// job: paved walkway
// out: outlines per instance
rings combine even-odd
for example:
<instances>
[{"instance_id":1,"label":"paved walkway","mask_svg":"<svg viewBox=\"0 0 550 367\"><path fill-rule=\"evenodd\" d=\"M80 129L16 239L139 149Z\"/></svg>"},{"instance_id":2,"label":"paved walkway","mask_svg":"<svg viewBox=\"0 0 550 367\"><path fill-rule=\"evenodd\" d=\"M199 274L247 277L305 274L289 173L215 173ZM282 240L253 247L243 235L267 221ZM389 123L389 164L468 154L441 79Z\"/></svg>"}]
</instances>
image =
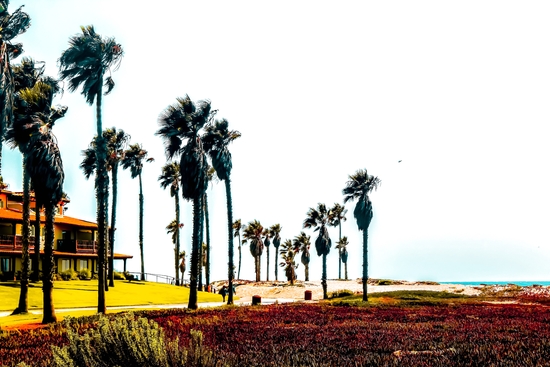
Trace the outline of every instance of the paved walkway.
<instances>
[{"instance_id":1,"label":"paved walkway","mask_svg":"<svg viewBox=\"0 0 550 367\"><path fill-rule=\"evenodd\" d=\"M122 306L117 306L107 307L107 311L113 311L125 309L162 309L187 308L188 303L184 304L161 304L157 305L153 304L144 305ZM290 299L278 298L274 299L266 298L262 298L261 303L263 305L278 303L291 303L297 301L294 299ZM95 311L98 307L84 307L80 308L75 308L55 309L55 313L64 313L78 311ZM227 305L223 302L205 302L198 304L199 308L216 307ZM251 305L251 300L246 298L233 301L237 305L245 306ZM12 311L0 311L0 317L3 317L11 315ZM29 313L38 315L42 313L42 309L29 310Z\"/></svg>"}]
</instances>

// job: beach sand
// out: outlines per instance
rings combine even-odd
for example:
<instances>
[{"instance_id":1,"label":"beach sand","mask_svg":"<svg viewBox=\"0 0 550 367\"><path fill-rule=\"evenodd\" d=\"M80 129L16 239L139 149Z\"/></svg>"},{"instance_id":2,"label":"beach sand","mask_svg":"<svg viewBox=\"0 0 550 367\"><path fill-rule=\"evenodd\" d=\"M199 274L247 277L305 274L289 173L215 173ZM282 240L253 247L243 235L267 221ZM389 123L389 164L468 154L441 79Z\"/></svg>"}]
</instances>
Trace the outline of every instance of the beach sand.
<instances>
[{"instance_id":1,"label":"beach sand","mask_svg":"<svg viewBox=\"0 0 550 367\"><path fill-rule=\"evenodd\" d=\"M296 281L294 286L290 286L288 282L277 281L263 282L256 282L236 280L236 295L242 301L250 301L253 295L257 295L263 298L272 299L286 299L303 300L305 296L305 291L312 291L312 300L319 300L323 298L323 292L321 281ZM418 282L396 281L391 285L368 285L368 292L370 293L405 290L415 290L446 291L452 293L457 293L467 295L479 295L481 291L478 287L468 286L457 284L429 284L430 282ZM362 294L362 283L360 279L355 280L328 280L327 285L329 296L332 292L344 290L349 290L357 294ZM218 290L227 281L214 282Z\"/></svg>"}]
</instances>

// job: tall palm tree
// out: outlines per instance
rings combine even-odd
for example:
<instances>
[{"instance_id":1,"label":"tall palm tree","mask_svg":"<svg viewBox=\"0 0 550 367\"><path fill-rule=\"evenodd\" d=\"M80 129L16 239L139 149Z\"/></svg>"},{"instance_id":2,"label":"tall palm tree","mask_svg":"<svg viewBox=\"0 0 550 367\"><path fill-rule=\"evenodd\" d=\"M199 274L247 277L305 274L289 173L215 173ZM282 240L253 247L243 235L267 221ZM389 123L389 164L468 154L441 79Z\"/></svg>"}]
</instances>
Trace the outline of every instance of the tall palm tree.
<instances>
[{"instance_id":1,"label":"tall palm tree","mask_svg":"<svg viewBox=\"0 0 550 367\"><path fill-rule=\"evenodd\" d=\"M180 223L180 212L179 199L180 183L179 164L176 162L171 162L162 167L162 172L158 179L162 188L165 189L170 187L170 195L174 197L175 205L175 222ZM173 236L175 236L175 277L176 286L180 286L179 269L180 239L179 226L176 226Z\"/></svg>"},{"instance_id":2,"label":"tall palm tree","mask_svg":"<svg viewBox=\"0 0 550 367\"><path fill-rule=\"evenodd\" d=\"M23 218L22 233L22 256L21 289L18 307L14 310L13 314L24 313L28 312L28 290L30 259L28 250L30 230L30 183L31 179L30 172L27 168L27 162L30 151L34 146L43 147L36 142L43 138L40 129L49 130L59 118L63 117L67 109L66 107L52 107L53 96L60 90L56 80L42 76L43 68L35 69L33 59L28 59L23 62L30 64L33 71L25 79L21 74L24 64L14 67L16 75L20 76L24 83L19 83L16 87L17 92L15 96L14 111L14 121L12 126L6 133L6 142L13 148L18 147L23 157L23 206L22 214Z\"/></svg>"},{"instance_id":3,"label":"tall palm tree","mask_svg":"<svg viewBox=\"0 0 550 367\"><path fill-rule=\"evenodd\" d=\"M51 132L54 122L65 114L67 107L53 108L44 108L50 105L53 93L51 85L42 85L38 83L31 89L25 89L20 92L21 100L30 102L36 109L42 111L31 114L27 114L27 118L18 119L24 114L19 115L15 120L13 132L9 132L10 140L17 141L19 146L23 148L26 174L30 177L37 201L44 205L46 214L44 255L42 264L43 274L43 324L57 321L53 300L53 279L55 271L53 253L55 208L61 200L63 195L62 187L64 179L64 173L60 154L55 137Z\"/></svg>"},{"instance_id":4,"label":"tall palm tree","mask_svg":"<svg viewBox=\"0 0 550 367\"><path fill-rule=\"evenodd\" d=\"M298 266L295 262L294 257L295 259L295 252L293 249L293 245L291 240L286 240L281 247L280 251L281 255L283 261L278 265L284 268L286 277L290 284L290 285L294 285L294 282L297 278L296 273L296 269Z\"/></svg>"},{"instance_id":5,"label":"tall palm tree","mask_svg":"<svg viewBox=\"0 0 550 367\"><path fill-rule=\"evenodd\" d=\"M18 57L23 51L22 44L13 44L12 41L15 37L25 32L30 25L30 18L27 13L23 12L21 6L14 12L10 14L7 8L10 1L2 1L0 4L0 180L2 180L2 149L4 138L6 131L13 124L13 108L15 88L10 60Z\"/></svg>"},{"instance_id":6,"label":"tall palm tree","mask_svg":"<svg viewBox=\"0 0 550 367\"><path fill-rule=\"evenodd\" d=\"M44 117L55 110L50 110L49 106L53 100L53 96L62 90L58 85L58 81L48 76L44 76L45 63L36 61L29 57L24 57L19 64L12 66L13 84L13 91L15 92L14 107L14 115L15 119L25 118L25 114L31 114L40 113ZM40 243L40 204L35 198L35 217L34 226L36 235L35 240L34 252L31 260L32 265L31 280L35 282L39 282ZM31 99L36 102L24 101L21 98L19 91L26 90L26 94L39 82L43 82L42 86L36 86L40 90L35 90L38 94L34 93L30 93L29 97L34 95ZM47 91L48 97L45 99L35 97L46 91L43 87L45 85L51 87L51 91ZM58 114L60 118L64 113L63 108L55 108L56 113L51 115L50 119ZM36 107L45 109L41 112L37 112ZM36 103L40 100L44 101L40 106ZM49 103L44 103L47 99Z\"/></svg>"},{"instance_id":7,"label":"tall palm tree","mask_svg":"<svg viewBox=\"0 0 550 367\"><path fill-rule=\"evenodd\" d=\"M319 203L317 209L311 208L309 210L306 218L303 224L303 228L315 228L314 232L319 230L319 234L315 242L315 244L318 256L322 256L323 261L322 274L323 298L328 300L327 285L327 279L326 258L330 250L332 242L329 236L327 226L329 223L329 219L331 216L331 211L327 209L325 204Z\"/></svg>"},{"instance_id":8,"label":"tall palm tree","mask_svg":"<svg viewBox=\"0 0 550 367\"><path fill-rule=\"evenodd\" d=\"M138 177L139 185L139 243L141 263L141 280L145 280L144 257L143 230L144 200L143 196L142 173L144 162L151 162L155 159L147 157L148 153L140 144L136 143L129 146L129 148L124 152L124 156L121 162L123 169L130 169L132 179Z\"/></svg>"},{"instance_id":9,"label":"tall palm tree","mask_svg":"<svg viewBox=\"0 0 550 367\"><path fill-rule=\"evenodd\" d=\"M106 87L105 95L111 92L115 84L110 75L106 76L113 66L117 70L123 55L123 51L120 44L116 43L115 38L104 38L95 32L94 26L81 26L82 34L77 34L69 39L69 48L63 51L59 60L60 78L68 81L68 89L72 92L82 86L81 94L85 97L87 103L91 105L95 102L96 106L96 134L98 138L96 146L96 155L99 162L105 161L107 153L106 142L102 135L103 130L102 117L102 107L103 87ZM108 179L106 165L98 164L95 183L97 206L98 240L98 266L99 270L98 289L98 313L106 313L105 294L105 255L107 240Z\"/></svg>"},{"instance_id":10,"label":"tall palm tree","mask_svg":"<svg viewBox=\"0 0 550 367\"><path fill-rule=\"evenodd\" d=\"M353 200L358 200L354 210L354 216L357 222L358 229L363 232L363 270L362 274L363 294L363 301L368 301L367 285L368 279L368 228L373 217L372 204L369 194L380 186L381 180L377 177L368 174L366 169L360 169L350 176L343 191L344 199L344 203Z\"/></svg>"},{"instance_id":11,"label":"tall palm tree","mask_svg":"<svg viewBox=\"0 0 550 367\"><path fill-rule=\"evenodd\" d=\"M233 232L233 215L231 189L231 181L230 177L232 168L232 161L231 154L228 147L230 143L242 135L237 131L229 130L227 119L212 121L206 127L206 131L203 137L205 151L209 154L213 166L216 171L218 178L225 182L228 224L228 304L233 304L233 281L235 269L234 263Z\"/></svg>"},{"instance_id":12,"label":"tall palm tree","mask_svg":"<svg viewBox=\"0 0 550 367\"><path fill-rule=\"evenodd\" d=\"M341 225L342 221L346 221L348 219L345 217L347 210L344 206L336 202L331 209L332 216L331 216L329 225L334 227L338 226L339 230L339 240L340 242L342 237L341 232ZM339 279L342 279L341 274L342 254L340 249L338 249L339 259L338 275Z\"/></svg>"},{"instance_id":13,"label":"tall palm tree","mask_svg":"<svg viewBox=\"0 0 550 367\"><path fill-rule=\"evenodd\" d=\"M266 250L267 263L266 274L266 281L269 281L269 262L270 264L269 257L269 251L271 243L271 234L269 230L269 228L265 228L263 234L264 239L264 243Z\"/></svg>"},{"instance_id":14,"label":"tall palm tree","mask_svg":"<svg viewBox=\"0 0 550 367\"><path fill-rule=\"evenodd\" d=\"M241 221L241 219L238 219L233 223L232 228L234 232L233 237L238 237L239 239L239 244L238 248L239 254L239 259L238 272L237 279L240 279L241 261L242 254L241 247L242 247L241 240L241 234L240 234L242 226Z\"/></svg>"},{"instance_id":15,"label":"tall palm tree","mask_svg":"<svg viewBox=\"0 0 550 367\"><path fill-rule=\"evenodd\" d=\"M112 192L111 211L111 221L108 233L109 242L108 273L109 286L114 288L114 251L117 207L118 187L118 166L124 156L124 150L131 137L121 129L117 130L115 126L104 130L103 135L107 145L107 158L105 162L107 171L111 173L112 180L111 181ZM94 136L88 148L82 152L84 158L80 165L86 179L89 179L97 169L97 161L96 150L97 138Z\"/></svg>"},{"instance_id":16,"label":"tall palm tree","mask_svg":"<svg viewBox=\"0 0 550 367\"><path fill-rule=\"evenodd\" d=\"M278 270L277 263L278 261L279 247L281 243L281 239L280 234L282 228L279 224L275 224L270 227L271 238L272 236L273 240L273 244L275 248L275 280L278 281Z\"/></svg>"},{"instance_id":17,"label":"tall palm tree","mask_svg":"<svg viewBox=\"0 0 550 367\"><path fill-rule=\"evenodd\" d=\"M208 195L206 190L204 196L204 200L205 230L206 239L205 250L205 259L204 263L205 275L205 284L206 286L210 284L210 255L211 251L210 232L210 225L208 205ZM207 173L207 179L209 183L216 181L215 175L215 169L209 166ZM199 289L204 290L201 280L202 280L202 275L199 279Z\"/></svg>"},{"instance_id":18,"label":"tall palm tree","mask_svg":"<svg viewBox=\"0 0 550 367\"><path fill-rule=\"evenodd\" d=\"M160 129L155 133L164 139L166 156L169 160L176 156L180 156L180 170L182 198L193 201L193 232L191 262L190 292L188 309L197 309L197 289L200 242L200 230L204 219L203 210L203 195L207 188L208 183L206 178L207 170L207 160L200 135L200 131L209 120L211 112L211 106L209 101L200 101L196 104L187 96L183 98L177 98L176 103L167 107L159 117Z\"/></svg>"},{"instance_id":19,"label":"tall palm tree","mask_svg":"<svg viewBox=\"0 0 550 367\"><path fill-rule=\"evenodd\" d=\"M263 253L264 245L262 238L263 233L264 229L260 222L256 220L252 221L243 229L243 244L250 243L249 246L251 255L255 258L255 266L256 282L260 282L261 263L260 261L262 253Z\"/></svg>"},{"instance_id":20,"label":"tall palm tree","mask_svg":"<svg viewBox=\"0 0 550 367\"><path fill-rule=\"evenodd\" d=\"M305 281L309 281L309 264L311 259L310 254L310 248L311 244L310 239L311 237L307 235L303 232L301 232L300 235L296 236L293 243L293 248L295 253L301 252L301 261L304 266L305 270Z\"/></svg>"},{"instance_id":21,"label":"tall palm tree","mask_svg":"<svg viewBox=\"0 0 550 367\"><path fill-rule=\"evenodd\" d=\"M341 258L343 263L344 263L345 272L345 280L348 280L348 271L347 264L348 256L347 245L349 244L346 236L344 236L337 242L337 246L334 246L338 249L341 254Z\"/></svg>"}]
</instances>

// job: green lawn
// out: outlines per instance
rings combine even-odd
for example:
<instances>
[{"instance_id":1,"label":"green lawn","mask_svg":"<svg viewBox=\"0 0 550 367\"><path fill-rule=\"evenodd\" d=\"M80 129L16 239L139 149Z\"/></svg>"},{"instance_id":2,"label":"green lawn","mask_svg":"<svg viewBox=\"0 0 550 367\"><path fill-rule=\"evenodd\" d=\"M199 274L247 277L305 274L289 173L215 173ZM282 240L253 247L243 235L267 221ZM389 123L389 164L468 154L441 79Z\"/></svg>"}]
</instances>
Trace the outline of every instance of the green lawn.
<instances>
[{"instance_id":1,"label":"green lawn","mask_svg":"<svg viewBox=\"0 0 550 367\"><path fill-rule=\"evenodd\" d=\"M115 287L111 288L106 293L106 307L117 306L151 305L170 304L187 304L189 296L189 288L151 282L131 281L115 281ZM93 307L97 306L97 280L84 281L75 280L71 281L55 281L53 295L55 309L70 308ZM19 282L0 282L0 311L11 311L17 307L20 291ZM30 284L28 301L29 310L42 309L42 283ZM222 302L222 295L204 292L198 292L198 302Z\"/></svg>"},{"instance_id":2,"label":"green lawn","mask_svg":"<svg viewBox=\"0 0 550 367\"><path fill-rule=\"evenodd\" d=\"M131 281L115 281L115 287L111 288L106 293L106 301L107 307L176 304L188 304L189 288L151 282ZM56 281L54 285L53 298L57 316L59 321L68 316L74 317L94 315L96 310L71 310L63 313L60 309L70 309L90 307L97 307L97 280L86 281L74 280L72 281ZM12 311L17 307L20 291L20 283L13 282L0 282L0 311ZM40 311L39 314L31 314L0 317L0 328L26 324L39 324L43 318ZM28 301L29 311L42 309L42 283L30 284ZM222 295L204 292L198 292L198 302L222 302ZM107 312L112 313L122 312L129 309L117 309ZM147 309L154 309L154 307L147 307Z\"/></svg>"}]
</instances>

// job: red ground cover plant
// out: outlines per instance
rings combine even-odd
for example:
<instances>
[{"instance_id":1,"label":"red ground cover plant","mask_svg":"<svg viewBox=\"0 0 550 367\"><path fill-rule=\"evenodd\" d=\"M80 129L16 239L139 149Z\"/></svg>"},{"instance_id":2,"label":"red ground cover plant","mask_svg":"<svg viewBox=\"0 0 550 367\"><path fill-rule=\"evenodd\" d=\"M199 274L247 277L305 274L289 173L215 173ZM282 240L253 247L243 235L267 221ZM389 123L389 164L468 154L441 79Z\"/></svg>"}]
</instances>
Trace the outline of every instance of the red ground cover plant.
<instances>
[{"instance_id":1,"label":"red ground cover plant","mask_svg":"<svg viewBox=\"0 0 550 367\"><path fill-rule=\"evenodd\" d=\"M217 359L233 366L396 366L550 366L550 310L543 305L492 304L466 304L445 306L385 307L351 307L316 304L303 304L217 309L204 309L194 312L183 310L167 310L135 313L156 320L165 330L167 338L179 337L181 345L187 345L190 329L202 330L205 344L212 348ZM14 366L19 360L35 366L47 366L51 355L49 344L61 345L66 342L60 326L42 330L14 332L0 340L0 365Z\"/></svg>"}]
</instances>

